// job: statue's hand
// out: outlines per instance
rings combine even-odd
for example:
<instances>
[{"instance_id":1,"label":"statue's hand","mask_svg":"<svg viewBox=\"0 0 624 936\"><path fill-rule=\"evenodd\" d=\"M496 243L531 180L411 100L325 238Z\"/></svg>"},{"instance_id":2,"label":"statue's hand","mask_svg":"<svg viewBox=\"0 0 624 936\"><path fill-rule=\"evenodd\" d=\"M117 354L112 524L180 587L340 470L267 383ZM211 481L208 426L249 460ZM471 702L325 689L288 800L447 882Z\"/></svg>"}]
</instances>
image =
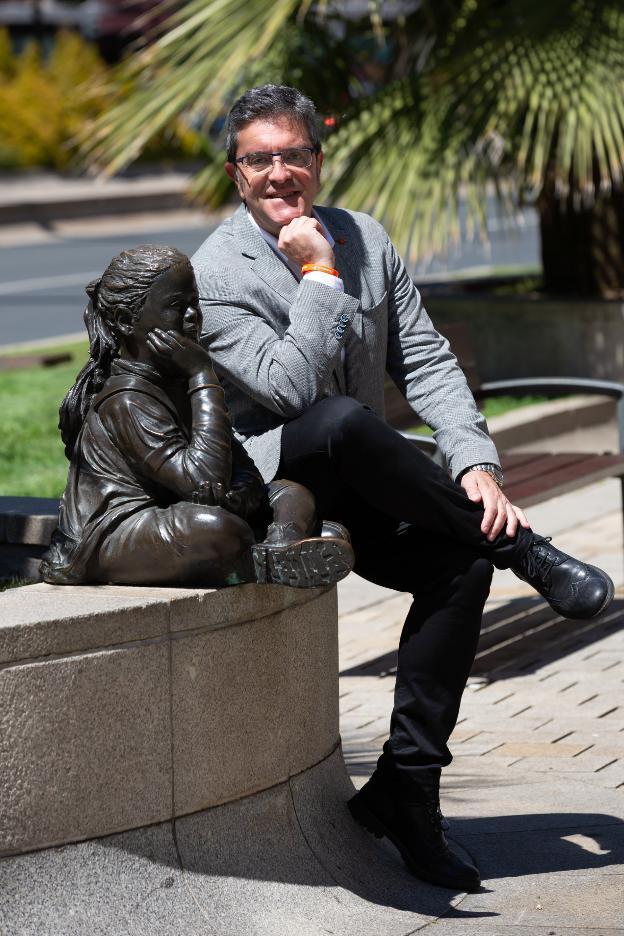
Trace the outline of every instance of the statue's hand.
<instances>
[{"instance_id":1,"label":"statue's hand","mask_svg":"<svg viewBox=\"0 0 624 936\"><path fill-rule=\"evenodd\" d=\"M266 502L267 497L264 485L260 480L246 478L239 481L235 481L226 495L226 505L231 511L244 519L251 517L259 512Z\"/></svg>"},{"instance_id":2,"label":"statue's hand","mask_svg":"<svg viewBox=\"0 0 624 936\"><path fill-rule=\"evenodd\" d=\"M157 359L161 359L165 364L186 376L191 377L199 373L212 373L212 365L207 351L198 343L196 339L172 330L166 331L156 328L147 335L146 340L148 346Z\"/></svg>"},{"instance_id":3,"label":"statue's hand","mask_svg":"<svg viewBox=\"0 0 624 936\"><path fill-rule=\"evenodd\" d=\"M214 481L205 481L200 483L199 488L192 493L192 503L204 506L214 506L229 507L226 497L226 486L222 483Z\"/></svg>"}]
</instances>

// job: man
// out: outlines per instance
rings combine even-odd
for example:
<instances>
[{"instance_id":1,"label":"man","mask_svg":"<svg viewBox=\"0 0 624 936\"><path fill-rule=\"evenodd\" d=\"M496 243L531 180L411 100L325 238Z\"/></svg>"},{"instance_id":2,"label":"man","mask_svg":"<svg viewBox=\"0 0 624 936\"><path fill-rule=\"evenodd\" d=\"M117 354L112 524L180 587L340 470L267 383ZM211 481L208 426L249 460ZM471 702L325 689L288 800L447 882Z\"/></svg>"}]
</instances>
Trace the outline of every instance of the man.
<instances>
[{"instance_id":1,"label":"man","mask_svg":"<svg viewBox=\"0 0 624 936\"><path fill-rule=\"evenodd\" d=\"M447 746L474 655L493 565L511 569L528 581L563 615L588 618L603 611L613 596L613 585L604 573L563 554L531 531L523 512L504 497L498 455L446 340L435 331L401 260L381 226L367 215L314 206L323 162L313 103L295 89L269 85L245 92L229 114L226 171L236 186L243 203L202 245L193 258L204 321L204 340L224 385L233 425L267 481L279 474L307 485L316 496L320 517L334 516L351 530L358 572L368 579L415 595L400 641L395 696L388 739L374 775L349 804L353 816L369 830L389 836L415 875L445 886L475 891L481 885L477 869L448 850L439 805L440 770L452 760ZM431 426L450 473L441 469L383 421L383 391L386 369L421 418Z\"/></svg>"}]
</instances>

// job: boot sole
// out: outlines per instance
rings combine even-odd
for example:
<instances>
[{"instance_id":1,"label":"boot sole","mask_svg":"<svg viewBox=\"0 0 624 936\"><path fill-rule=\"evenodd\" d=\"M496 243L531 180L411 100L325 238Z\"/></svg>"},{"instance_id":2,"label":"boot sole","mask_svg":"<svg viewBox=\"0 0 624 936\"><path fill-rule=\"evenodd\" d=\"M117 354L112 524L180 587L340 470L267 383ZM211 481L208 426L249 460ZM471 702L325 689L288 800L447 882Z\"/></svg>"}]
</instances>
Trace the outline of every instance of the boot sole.
<instances>
[{"instance_id":1,"label":"boot sole","mask_svg":"<svg viewBox=\"0 0 624 936\"><path fill-rule=\"evenodd\" d=\"M352 569L355 561L353 550L349 543L345 540L317 537L282 546L257 544L252 547L252 552L256 577L256 582L264 584L279 584L297 588L308 588L332 584L346 577Z\"/></svg>"},{"instance_id":2,"label":"boot sole","mask_svg":"<svg viewBox=\"0 0 624 936\"><path fill-rule=\"evenodd\" d=\"M386 837L399 852L409 871L415 876L429 883L446 888L474 893L478 892L481 887L480 879L477 883L466 881L460 884L456 882L446 881L432 876L428 869L415 861L403 844L381 820L355 795L347 804L349 810L355 821L367 831L379 839Z\"/></svg>"}]
</instances>

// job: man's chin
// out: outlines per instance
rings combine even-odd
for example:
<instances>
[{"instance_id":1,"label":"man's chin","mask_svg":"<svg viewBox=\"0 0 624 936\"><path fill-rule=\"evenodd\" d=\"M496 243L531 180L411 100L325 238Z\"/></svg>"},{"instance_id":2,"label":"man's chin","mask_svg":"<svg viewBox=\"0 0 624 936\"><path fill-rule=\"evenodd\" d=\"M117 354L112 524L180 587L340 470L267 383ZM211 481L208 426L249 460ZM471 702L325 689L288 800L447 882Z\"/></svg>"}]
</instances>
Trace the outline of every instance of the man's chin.
<instances>
[{"instance_id":1,"label":"man's chin","mask_svg":"<svg viewBox=\"0 0 624 936\"><path fill-rule=\"evenodd\" d=\"M283 202L279 209L276 208L266 214L267 220L272 226L280 228L288 224L293 220L305 214L305 206L300 202L296 205L289 206Z\"/></svg>"}]
</instances>

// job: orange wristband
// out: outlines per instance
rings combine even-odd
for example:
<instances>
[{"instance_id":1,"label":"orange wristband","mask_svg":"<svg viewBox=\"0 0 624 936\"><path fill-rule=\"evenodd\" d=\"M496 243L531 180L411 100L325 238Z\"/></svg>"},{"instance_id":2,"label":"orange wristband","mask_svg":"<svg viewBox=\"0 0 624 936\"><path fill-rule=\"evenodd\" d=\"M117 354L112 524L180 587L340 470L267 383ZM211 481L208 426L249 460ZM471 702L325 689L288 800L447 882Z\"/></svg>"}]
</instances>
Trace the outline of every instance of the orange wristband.
<instances>
[{"instance_id":1,"label":"orange wristband","mask_svg":"<svg viewBox=\"0 0 624 936\"><path fill-rule=\"evenodd\" d=\"M340 276L339 272L335 269L325 265L310 263L306 263L300 268L303 275L310 272L323 272L338 277Z\"/></svg>"}]
</instances>

